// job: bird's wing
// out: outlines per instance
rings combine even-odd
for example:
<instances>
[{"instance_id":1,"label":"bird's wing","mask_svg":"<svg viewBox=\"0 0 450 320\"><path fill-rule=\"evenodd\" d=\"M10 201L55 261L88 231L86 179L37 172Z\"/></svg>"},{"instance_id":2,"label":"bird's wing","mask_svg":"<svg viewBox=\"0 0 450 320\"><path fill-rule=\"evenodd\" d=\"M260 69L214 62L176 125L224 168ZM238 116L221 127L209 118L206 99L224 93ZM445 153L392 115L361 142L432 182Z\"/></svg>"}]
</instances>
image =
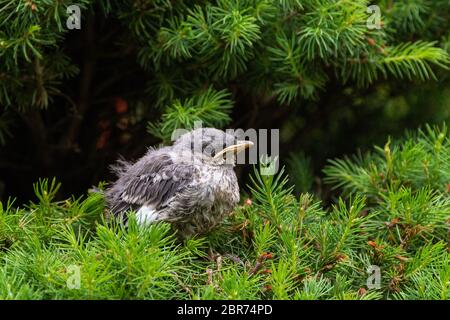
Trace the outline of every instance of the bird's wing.
<instances>
[{"instance_id":1,"label":"bird's wing","mask_svg":"<svg viewBox=\"0 0 450 320\"><path fill-rule=\"evenodd\" d=\"M152 152L134 164L128 167L126 171L122 172L112 191L115 195L115 200L112 209L116 214L130 209L137 209L143 206L149 206L157 210L165 206L168 200L185 188L193 179L196 170L192 164L186 163L174 163L171 156L166 153Z\"/></svg>"}]
</instances>

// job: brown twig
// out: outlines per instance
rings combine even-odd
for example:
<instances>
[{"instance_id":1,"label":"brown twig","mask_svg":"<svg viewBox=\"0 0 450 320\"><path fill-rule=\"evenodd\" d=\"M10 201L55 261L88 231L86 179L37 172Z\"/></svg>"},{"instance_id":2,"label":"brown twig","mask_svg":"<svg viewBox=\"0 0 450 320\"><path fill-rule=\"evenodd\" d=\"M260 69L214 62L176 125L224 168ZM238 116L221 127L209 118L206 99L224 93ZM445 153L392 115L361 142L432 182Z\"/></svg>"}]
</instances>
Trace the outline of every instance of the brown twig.
<instances>
[{"instance_id":1,"label":"brown twig","mask_svg":"<svg viewBox=\"0 0 450 320\"><path fill-rule=\"evenodd\" d=\"M249 275L253 275L257 273L262 267L265 260L268 259L272 259L273 257L274 256L270 253L264 253L259 256L255 265L249 272Z\"/></svg>"}]
</instances>

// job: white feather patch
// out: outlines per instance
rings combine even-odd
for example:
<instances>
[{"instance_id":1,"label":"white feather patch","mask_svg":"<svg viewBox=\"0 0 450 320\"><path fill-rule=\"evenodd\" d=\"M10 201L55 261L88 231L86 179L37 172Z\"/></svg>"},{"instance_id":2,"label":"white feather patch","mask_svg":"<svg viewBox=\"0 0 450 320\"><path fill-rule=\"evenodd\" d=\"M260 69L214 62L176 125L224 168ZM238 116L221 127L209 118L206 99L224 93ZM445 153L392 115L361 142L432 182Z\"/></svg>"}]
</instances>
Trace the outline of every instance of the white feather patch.
<instances>
[{"instance_id":1,"label":"white feather patch","mask_svg":"<svg viewBox=\"0 0 450 320\"><path fill-rule=\"evenodd\" d=\"M156 210L148 206L143 206L136 212L136 217L138 224L144 225L149 224L156 221L158 217L158 214Z\"/></svg>"}]
</instances>

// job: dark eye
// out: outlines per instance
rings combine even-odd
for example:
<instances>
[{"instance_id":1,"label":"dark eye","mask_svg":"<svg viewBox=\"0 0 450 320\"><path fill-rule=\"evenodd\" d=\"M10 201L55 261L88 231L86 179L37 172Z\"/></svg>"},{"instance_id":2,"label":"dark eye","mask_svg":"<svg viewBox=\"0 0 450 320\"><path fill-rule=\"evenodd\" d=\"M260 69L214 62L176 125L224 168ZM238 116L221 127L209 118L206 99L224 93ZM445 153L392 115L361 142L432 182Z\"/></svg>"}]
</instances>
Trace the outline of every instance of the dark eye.
<instances>
[{"instance_id":1,"label":"dark eye","mask_svg":"<svg viewBox=\"0 0 450 320\"><path fill-rule=\"evenodd\" d=\"M210 145L206 144L203 149L202 152L206 155L208 155L212 157L215 155L215 151L213 147Z\"/></svg>"},{"instance_id":2,"label":"dark eye","mask_svg":"<svg viewBox=\"0 0 450 320\"><path fill-rule=\"evenodd\" d=\"M225 149L227 146L226 142L225 144L224 142L223 145L222 149Z\"/></svg>"},{"instance_id":3,"label":"dark eye","mask_svg":"<svg viewBox=\"0 0 450 320\"><path fill-rule=\"evenodd\" d=\"M195 142L191 141L191 149L194 150L194 143Z\"/></svg>"}]
</instances>

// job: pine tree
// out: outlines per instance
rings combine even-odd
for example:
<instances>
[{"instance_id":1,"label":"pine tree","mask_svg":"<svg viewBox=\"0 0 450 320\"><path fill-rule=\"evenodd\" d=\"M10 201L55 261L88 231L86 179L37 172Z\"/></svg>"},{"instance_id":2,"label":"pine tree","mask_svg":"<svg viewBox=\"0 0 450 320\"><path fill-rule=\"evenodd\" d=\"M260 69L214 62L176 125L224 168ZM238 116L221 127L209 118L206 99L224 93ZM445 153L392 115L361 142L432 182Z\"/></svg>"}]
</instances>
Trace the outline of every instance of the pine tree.
<instances>
[{"instance_id":1,"label":"pine tree","mask_svg":"<svg viewBox=\"0 0 450 320\"><path fill-rule=\"evenodd\" d=\"M148 130L159 137L177 126L192 127L191 117L200 119L211 125L222 126L229 122L230 93L236 98L248 94L261 103L275 99L280 104L290 104L299 99L315 99L325 92L330 79L366 87L382 78L413 79L436 79L435 73L449 67L448 44L448 21L445 10L448 4L446 0L378 1L381 17L378 25L368 27L368 23L378 22L367 0L309 0L305 1L291 0L276 1L260 0L176 1L93 1L85 0L77 2L81 10L82 30L86 29L88 45L94 41L91 34L94 22L101 24L112 20L120 25L119 32L106 36L116 38L118 54L135 59L143 69L145 76L141 90L147 94L135 96L138 121L143 121L156 111L162 112L161 125L154 127L154 118ZM89 106L87 99L93 65L100 57L89 57L80 68L63 48L74 30L67 29L66 20L70 18L66 10L71 1L0 1L0 104L2 108L0 119L0 143L15 133L10 130L11 116L16 121L16 111L47 109L54 105L56 99L77 117L83 117ZM70 125L61 144L70 147L77 141L78 120ZM85 87L78 96L74 95L67 80L75 77L81 73ZM30 127L43 126L42 116L34 111ZM143 112L139 112L139 101L147 101Z\"/></svg>"},{"instance_id":2,"label":"pine tree","mask_svg":"<svg viewBox=\"0 0 450 320\"><path fill-rule=\"evenodd\" d=\"M99 167L107 164L95 158L117 126L121 142L131 138L120 129L131 125L144 128L153 143L169 141L174 128L191 128L198 120L209 126L224 128L233 121L232 112L238 111L250 126L260 112L286 110L292 116L307 103L328 96L330 87L342 86L348 96L367 87L389 97L392 83L430 83L440 90L438 81L448 79L450 38L447 0L379 0L380 22L367 0L281 0L149 1L77 0L81 13L81 30L67 29L67 8L73 1L27 0L0 0L0 145L18 147L18 155L1 149L0 169L17 167L31 177L46 176L58 161L64 171L70 158L80 168L77 155L83 153ZM337 189L329 206L314 188L313 162L307 154L292 153L288 169L273 176L262 175L258 166L251 175L248 198L219 229L205 236L178 242L164 222L140 229L131 214L128 227L103 221L104 198L98 194L60 197L67 182L44 178L34 184L33 199L24 205L3 197L0 183L0 299L175 299L449 299L449 277L448 226L450 214L450 137L446 125L409 132L403 139L391 138L384 146L352 158L332 159L324 170L325 182ZM368 267L379 267L381 284L368 288ZM23 158L37 159L30 168L16 164ZM394 108L410 95L410 91L394 102ZM13 143L16 137L30 143L23 146ZM368 103L357 107L370 109L378 102ZM113 116L106 102L115 101ZM36 150L32 157L22 150ZM247 106L237 110L236 104Z\"/></svg>"}]
</instances>

